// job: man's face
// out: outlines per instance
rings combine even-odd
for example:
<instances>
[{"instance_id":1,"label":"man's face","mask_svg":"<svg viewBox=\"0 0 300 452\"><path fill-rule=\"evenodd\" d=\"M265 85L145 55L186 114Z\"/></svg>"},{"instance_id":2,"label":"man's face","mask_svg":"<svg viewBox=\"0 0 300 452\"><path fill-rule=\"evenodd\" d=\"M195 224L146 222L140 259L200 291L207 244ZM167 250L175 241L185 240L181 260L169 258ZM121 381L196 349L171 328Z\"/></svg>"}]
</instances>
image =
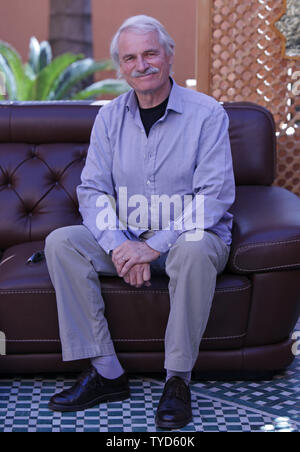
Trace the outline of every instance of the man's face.
<instances>
[{"instance_id":1,"label":"man's face","mask_svg":"<svg viewBox=\"0 0 300 452\"><path fill-rule=\"evenodd\" d=\"M139 94L155 93L165 88L169 81L170 66L173 62L173 56L167 56L164 47L160 44L157 32L150 32L143 34L137 33L131 30L126 30L121 33L119 40L119 50L120 72L130 86Z\"/></svg>"}]
</instances>

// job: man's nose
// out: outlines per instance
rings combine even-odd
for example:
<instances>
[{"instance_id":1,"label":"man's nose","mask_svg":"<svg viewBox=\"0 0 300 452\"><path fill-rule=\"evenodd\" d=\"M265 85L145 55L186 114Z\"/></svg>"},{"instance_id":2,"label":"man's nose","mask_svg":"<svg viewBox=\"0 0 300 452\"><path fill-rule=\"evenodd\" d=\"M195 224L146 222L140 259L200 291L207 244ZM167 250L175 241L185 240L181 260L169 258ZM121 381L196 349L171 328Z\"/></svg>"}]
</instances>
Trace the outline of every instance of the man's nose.
<instances>
[{"instance_id":1,"label":"man's nose","mask_svg":"<svg viewBox=\"0 0 300 452\"><path fill-rule=\"evenodd\" d=\"M146 71L149 67L149 64L146 59L142 56L138 56L136 64L136 70L137 70L142 73L142 72Z\"/></svg>"}]
</instances>

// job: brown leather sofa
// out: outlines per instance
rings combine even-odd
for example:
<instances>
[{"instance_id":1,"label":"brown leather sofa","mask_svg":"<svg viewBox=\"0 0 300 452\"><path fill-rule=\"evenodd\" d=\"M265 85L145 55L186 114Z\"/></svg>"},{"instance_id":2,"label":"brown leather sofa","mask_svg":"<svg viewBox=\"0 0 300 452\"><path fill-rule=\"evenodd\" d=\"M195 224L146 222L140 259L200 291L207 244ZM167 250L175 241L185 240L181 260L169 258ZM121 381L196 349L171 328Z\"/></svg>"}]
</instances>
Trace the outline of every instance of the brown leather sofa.
<instances>
[{"instance_id":1,"label":"brown leather sofa","mask_svg":"<svg viewBox=\"0 0 300 452\"><path fill-rule=\"evenodd\" d=\"M45 237L56 228L81 222L75 188L79 182L86 155L92 124L99 108L84 103L16 104L0 105L0 250L0 330L6 334L6 356L0 356L0 373L78 371L87 364L81 361L62 363L55 297L45 262L26 264L27 259L36 251L43 250ZM230 258L225 272L219 276L212 309L195 368L199 375L258 374L286 368L293 361L291 333L299 316L300 296L300 199L289 191L273 185L276 162L275 130L272 115L262 107L248 103L230 103L224 105L230 118L230 134L237 189L236 201L232 209L234 216L233 242ZM134 289L116 277L101 277L106 305L106 313L117 351L125 367L131 372L157 372L163 370L164 348L164 333L168 316L169 304L166 276L155 276L149 288Z\"/></svg>"}]
</instances>

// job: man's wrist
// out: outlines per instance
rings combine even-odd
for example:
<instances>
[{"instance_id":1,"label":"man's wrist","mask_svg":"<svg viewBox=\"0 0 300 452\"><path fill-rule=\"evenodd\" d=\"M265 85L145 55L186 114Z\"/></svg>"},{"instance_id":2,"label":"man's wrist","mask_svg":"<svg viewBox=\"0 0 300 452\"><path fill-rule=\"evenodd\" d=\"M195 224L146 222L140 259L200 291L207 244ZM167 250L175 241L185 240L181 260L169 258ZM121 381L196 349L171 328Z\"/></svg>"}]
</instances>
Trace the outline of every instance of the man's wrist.
<instances>
[{"instance_id":1,"label":"man's wrist","mask_svg":"<svg viewBox=\"0 0 300 452\"><path fill-rule=\"evenodd\" d=\"M156 253L157 255L158 253L158 258L161 254L161 252L155 249L150 246L149 245L147 242L144 242L144 246L145 244L151 251Z\"/></svg>"}]
</instances>

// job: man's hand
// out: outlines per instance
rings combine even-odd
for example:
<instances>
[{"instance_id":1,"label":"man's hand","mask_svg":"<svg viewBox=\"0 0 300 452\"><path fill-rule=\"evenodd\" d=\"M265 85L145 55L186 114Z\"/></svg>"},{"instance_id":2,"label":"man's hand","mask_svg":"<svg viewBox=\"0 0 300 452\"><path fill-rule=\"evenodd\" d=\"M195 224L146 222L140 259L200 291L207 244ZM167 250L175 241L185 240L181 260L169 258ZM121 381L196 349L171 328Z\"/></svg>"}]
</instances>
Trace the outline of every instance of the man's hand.
<instances>
[{"instance_id":1,"label":"man's hand","mask_svg":"<svg viewBox=\"0 0 300 452\"><path fill-rule=\"evenodd\" d=\"M150 264L146 263L144 264L135 264L124 277L124 281L128 284L129 284L138 288L142 287L145 284L148 288L151 284L150 281L151 277Z\"/></svg>"},{"instance_id":2,"label":"man's hand","mask_svg":"<svg viewBox=\"0 0 300 452\"><path fill-rule=\"evenodd\" d=\"M113 250L112 256L112 260L116 268L117 272L120 277L124 277L134 265L138 264L142 264L149 263L158 258L160 254L159 252L149 247L146 243L142 242L127 240L119 246Z\"/></svg>"}]
</instances>

